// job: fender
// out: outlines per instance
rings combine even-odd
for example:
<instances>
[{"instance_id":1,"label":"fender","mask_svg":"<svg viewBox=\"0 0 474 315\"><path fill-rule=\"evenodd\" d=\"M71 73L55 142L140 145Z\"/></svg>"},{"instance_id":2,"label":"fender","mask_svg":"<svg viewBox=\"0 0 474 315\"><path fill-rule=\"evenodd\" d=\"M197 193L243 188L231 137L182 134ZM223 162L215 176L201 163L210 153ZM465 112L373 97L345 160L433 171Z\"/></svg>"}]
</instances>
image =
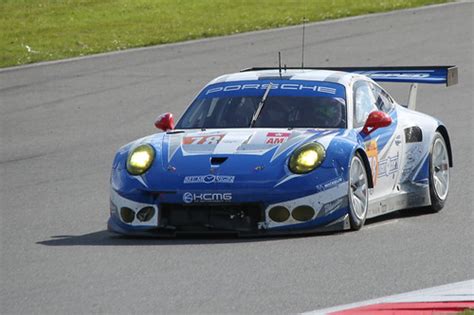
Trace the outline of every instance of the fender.
<instances>
[{"instance_id":1,"label":"fender","mask_svg":"<svg viewBox=\"0 0 474 315\"><path fill-rule=\"evenodd\" d=\"M368 187L373 189L373 176L368 157L363 143L361 139L358 139L358 136L355 131L350 131L349 136L338 136L334 138L327 150L334 153L330 156L345 168L346 176L349 177L348 172L352 158L355 154L359 153L362 159L367 172L368 182Z\"/></svg>"}]
</instances>

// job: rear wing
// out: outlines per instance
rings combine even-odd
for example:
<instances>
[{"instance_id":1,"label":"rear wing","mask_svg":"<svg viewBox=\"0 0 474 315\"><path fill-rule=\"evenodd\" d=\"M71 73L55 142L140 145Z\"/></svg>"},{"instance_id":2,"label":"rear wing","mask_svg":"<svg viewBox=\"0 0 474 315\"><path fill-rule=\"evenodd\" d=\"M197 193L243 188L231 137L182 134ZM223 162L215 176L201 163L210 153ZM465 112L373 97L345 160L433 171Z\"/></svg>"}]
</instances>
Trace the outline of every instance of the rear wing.
<instances>
[{"instance_id":1,"label":"rear wing","mask_svg":"<svg viewBox=\"0 0 474 315\"><path fill-rule=\"evenodd\" d=\"M452 64L448 66L399 66L365 67L306 67L302 68L296 67L286 67L282 70L295 70L299 69L318 70L329 70L347 72L360 74L368 77L375 81L380 82L405 83L411 83L408 104L408 108L415 110L416 104L416 98L417 84L444 84L448 87L458 83L458 68ZM273 67L255 67L242 70L241 72L265 70L278 70L283 68Z\"/></svg>"},{"instance_id":2,"label":"rear wing","mask_svg":"<svg viewBox=\"0 0 474 315\"><path fill-rule=\"evenodd\" d=\"M295 70L299 69L318 70L329 70L356 73L364 75L369 77L375 81L386 82L411 83L436 84L444 84L447 86L451 86L458 83L458 67L450 65L452 66L408 66L366 67L306 67L302 68L294 67L286 67L281 69ZM265 70L278 70L278 67L255 67L241 70L241 72Z\"/></svg>"}]
</instances>

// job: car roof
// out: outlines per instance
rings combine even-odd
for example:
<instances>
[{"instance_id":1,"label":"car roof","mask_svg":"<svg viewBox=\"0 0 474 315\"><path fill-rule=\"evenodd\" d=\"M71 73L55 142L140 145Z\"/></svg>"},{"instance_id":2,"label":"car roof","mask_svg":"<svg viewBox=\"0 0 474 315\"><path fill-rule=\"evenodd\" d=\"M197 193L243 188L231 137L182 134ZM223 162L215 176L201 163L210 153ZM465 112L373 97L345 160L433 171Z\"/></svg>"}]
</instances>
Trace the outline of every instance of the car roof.
<instances>
[{"instance_id":1,"label":"car roof","mask_svg":"<svg viewBox=\"0 0 474 315\"><path fill-rule=\"evenodd\" d=\"M364 77L364 76L358 74L339 71L325 70L301 69L291 69L285 70L283 67L281 73L281 78L288 80L298 80L319 81L336 83L341 84L347 87L354 79ZM245 81L268 79L272 79L276 80L280 79L279 69L274 70L270 70L248 71L222 75L209 82L208 85L222 82Z\"/></svg>"}]
</instances>

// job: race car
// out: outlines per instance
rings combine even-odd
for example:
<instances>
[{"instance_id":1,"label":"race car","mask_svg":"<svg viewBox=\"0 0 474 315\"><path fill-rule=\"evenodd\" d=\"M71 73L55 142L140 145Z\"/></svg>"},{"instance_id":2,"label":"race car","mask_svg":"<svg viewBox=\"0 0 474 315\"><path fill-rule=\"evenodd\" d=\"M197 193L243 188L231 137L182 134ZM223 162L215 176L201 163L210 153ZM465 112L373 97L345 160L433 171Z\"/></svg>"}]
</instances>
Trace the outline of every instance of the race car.
<instances>
[{"instance_id":1,"label":"race car","mask_svg":"<svg viewBox=\"0 0 474 315\"><path fill-rule=\"evenodd\" d=\"M418 83L453 85L457 83L457 68L453 66L428 67L277 68L253 68L221 76L208 83L200 92L175 125L173 115L168 112L159 116L154 124L161 132L134 141L119 149L113 161L110 185L110 214L108 230L119 234L150 236L174 236L184 233L230 233L241 236L305 233L360 229L366 220L389 212L417 207L435 213L443 208L449 192L449 169L454 164L447 127L439 120L414 110ZM400 105L377 82L411 83L408 105Z\"/></svg>"}]
</instances>

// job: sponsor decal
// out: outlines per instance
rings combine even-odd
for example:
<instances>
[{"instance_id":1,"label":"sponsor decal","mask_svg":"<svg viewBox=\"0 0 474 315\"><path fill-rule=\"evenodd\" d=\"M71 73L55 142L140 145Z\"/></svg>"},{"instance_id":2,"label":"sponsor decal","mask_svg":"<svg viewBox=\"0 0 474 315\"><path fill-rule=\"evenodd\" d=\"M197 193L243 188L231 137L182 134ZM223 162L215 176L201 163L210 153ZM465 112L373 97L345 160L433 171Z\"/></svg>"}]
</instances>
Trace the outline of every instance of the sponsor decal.
<instances>
[{"instance_id":1,"label":"sponsor decal","mask_svg":"<svg viewBox=\"0 0 474 315\"><path fill-rule=\"evenodd\" d=\"M378 78L382 79L385 78L390 78L413 79L419 79L430 78L433 73L433 71L432 70L425 72L419 70L417 71L357 71L353 73L356 73L361 74L375 79Z\"/></svg>"},{"instance_id":2,"label":"sponsor decal","mask_svg":"<svg viewBox=\"0 0 474 315\"><path fill-rule=\"evenodd\" d=\"M285 142L289 137L291 134L292 133L284 132L268 132L266 136L265 144L281 144Z\"/></svg>"},{"instance_id":3,"label":"sponsor decal","mask_svg":"<svg viewBox=\"0 0 474 315\"><path fill-rule=\"evenodd\" d=\"M348 196L344 196L337 199L331 201L323 205L320 212L319 211L318 216L327 215L328 215L337 210L343 207L347 207L348 205Z\"/></svg>"},{"instance_id":4,"label":"sponsor decal","mask_svg":"<svg viewBox=\"0 0 474 315\"><path fill-rule=\"evenodd\" d=\"M378 177L382 177L391 175L392 174L396 173L399 167L399 158L398 153L396 156L392 157L387 157L386 159L382 159L379 164L379 168Z\"/></svg>"},{"instance_id":5,"label":"sponsor decal","mask_svg":"<svg viewBox=\"0 0 474 315\"><path fill-rule=\"evenodd\" d=\"M187 192L183 194L183 201L188 204L193 202L194 201L193 194L189 192Z\"/></svg>"},{"instance_id":6,"label":"sponsor decal","mask_svg":"<svg viewBox=\"0 0 474 315\"><path fill-rule=\"evenodd\" d=\"M378 153L377 142L376 140L372 140L367 142L366 141L365 146L367 155L371 169L373 181L373 183L375 187L377 177L378 177L379 164L378 159Z\"/></svg>"},{"instance_id":7,"label":"sponsor decal","mask_svg":"<svg viewBox=\"0 0 474 315\"><path fill-rule=\"evenodd\" d=\"M423 145L420 143L407 143L407 148L408 148L405 153L404 168L403 168L401 177L400 182L404 182L408 180L408 176L413 172L422 160L423 158Z\"/></svg>"},{"instance_id":8,"label":"sponsor decal","mask_svg":"<svg viewBox=\"0 0 474 315\"><path fill-rule=\"evenodd\" d=\"M334 95L336 94L337 90L334 88L312 84L310 81L306 84L290 83L277 84L279 83L271 83L270 89L290 90L305 91L310 91ZM219 87L211 88L207 90L205 95L220 92L230 92L248 90L265 90L269 87L269 83L264 83L262 84L240 84L230 85Z\"/></svg>"},{"instance_id":9,"label":"sponsor decal","mask_svg":"<svg viewBox=\"0 0 474 315\"><path fill-rule=\"evenodd\" d=\"M183 137L182 143L185 145L216 145L221 141L225 134L212 134L214 135L198 136L189 136Z\"/></svg>"},{"instance_id":10,"label":"sponsor decal","mask_svg":"<svg viewBox=\"0 0 474 315\"><path fill-rule=\"evenodd\" d=\"M326 190L335 186L343 182L343 178L341 177L339 177L329 181L322 184L317 185L316 188L319 192L320 191Z\"/></svg>"},{"instance_id":11,"label":"sponsor decal","mask_svg":"<svg viewBox=\"0 0 474 315\"><path fill-rule=\"evenodd\" d=\"M232 193L228 192L229 193L197 193L185 192L183 195L183 202L187 204L194 203L203 203L224 202L228 202L232 201Z\"/></svg>"},{"instance_id":12,"label":"sponsor decal","mask_svg":"<svg viewBox=\"0 0 474 315\"><path fill-rule=\"evenodd\" d=\"M403 78L410 79L429 78L430 76L431 75L424 73L409 74L407 73L374 73L372 74L366 74L366 76L368 76L372 78Z\"/></svg>"},{"instance_id":13,"label":"sponsor decal","mask_svg":"<svg viewBox=\"0 0 474 315\"><path fill-rule=\"evenodd\" d=\"M209 175L187 176L184 179L183 183L186 184L192 184L203 183L207 184L216 183L234 183L235 176L216 175L210 174Z\"/></svg>"}]
</instances>

